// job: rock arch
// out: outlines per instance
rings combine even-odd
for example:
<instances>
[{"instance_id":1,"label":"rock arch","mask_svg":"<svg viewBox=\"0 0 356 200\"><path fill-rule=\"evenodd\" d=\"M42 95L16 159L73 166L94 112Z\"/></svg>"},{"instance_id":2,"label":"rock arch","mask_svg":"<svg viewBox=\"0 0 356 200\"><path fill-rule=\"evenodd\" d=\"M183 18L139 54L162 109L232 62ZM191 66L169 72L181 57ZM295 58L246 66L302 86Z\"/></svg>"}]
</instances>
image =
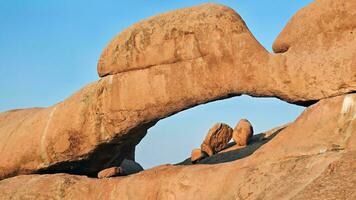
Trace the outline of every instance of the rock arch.
<instances>
[{"instance_id":1,"label":"rock arch","mask_svg":"<svg viewBox=\"0 0 356 200\"><path fill-rule=\"evenodd\" d=\"M99 61L98 68L101 79L85 87L66 100L48 108L19 110L0 113L0 132L2 139L0 143L0 179L16 175L40 172L60 172L73 171L77 173L90 175L111 164L119 162L130 154L134 147L146 133L147 129L163 118L196 105L243 94L259 97L275 97L294 104L308 105L321 99L356 91L355 47L356 37L347 37L347 33L355 29L354 20L347 20L352 23L342 23L343 29L329 22L317 33L313 24L319 24L321 18L316 15L339 16L337 20L346 20L353 16L349 7L355 7L354 1L347 1L348 6L328 0L322 2L318 1L296 14L276 42L274 48L278 54L269 54L254 38L239 15L231 9L221 5L209 4L178 10L157 16L136 24L114 38L104 51ZM324 8L331 4L345 11L336 14L331 10ZM289 34L306 22L313 22L305 29ZM352 50L347 55L337 42ZM316 11L314 15L303 15L304 12ZM330 42L326 43L318 42L320 38ZM309 48L311 44L315 44L315 48ZM337 39L341 34L342 40Z\"/></svg>"}]
</instances>

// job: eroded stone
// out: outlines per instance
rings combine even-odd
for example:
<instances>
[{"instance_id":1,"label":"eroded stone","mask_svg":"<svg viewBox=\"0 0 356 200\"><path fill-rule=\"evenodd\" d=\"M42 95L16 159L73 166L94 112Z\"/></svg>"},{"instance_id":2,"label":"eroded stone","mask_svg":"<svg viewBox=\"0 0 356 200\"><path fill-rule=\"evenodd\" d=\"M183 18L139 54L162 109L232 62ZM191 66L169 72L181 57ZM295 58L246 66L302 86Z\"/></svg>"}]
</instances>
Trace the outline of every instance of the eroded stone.
<instances>
[{"instance_id":1,"label":"eroded stone","mask_svg":"<svg viewBox=\"0 0 356 200\"><path fill-rule=\"evenodd\" d=\"M137 24L118 36L108 45L99 63L99 72L103 78L85 87L66 100L48 108L11 111L0 113L0 179L17 175L41 172L46 173L64 172L94 176L105 166L119 166L124 158L132 157L134 148L146 134L148 128L154 125L158 120L197 105L242 94L254 96L272 96L295 104L306 105L334 96L356 91L355 39L352 35L354 28L352 18L354 14L355 0L337 1L326 0L316 2L298 12L277 40L274 49L278 52L282 52L284 42L290 48L282 54L269 54L254 38L239 15L229 8L220 5L208 4L171 12ZM157 49L168 55L157 56ZM128 56L127 63L120 56ZM167 42L163 40L167 35Z\"/></svg>"},{"instance_id":2,"label":"eroded stone","mask_svg":"<svg viewBox=\"0 0 356 200\"><path fill-rule=\"evenodd\" d=\"M228 125L223 123L217 123L210 129L209 130L206 137L201 145L201 150L210 156L222 150L228 143L231 140L232 136L233 129Z\"/></svg>"},{"instance_id":3,"label":"eroded stone","mask_svg":"<svg viewBox=\"0 0 356 200\"><path fill-rule=\"evenodd\" d=\"M243 159L227 163L215 165L176 166L168 165L158 167L130 176L104 180L65 174L43 175L27 175L14 177L0 181L0 196L5 199L44 198L42 199L55 198L60 194L62 199L172 199L188 199L192 198L211 199L264 199L268 200L281 199L346 199L354 197L356 178L354 174L356 167L356 148L350 144L356 136L354 129L356 125L356 102L356 94L346 95L323 100L305 110L295 121L279 132L277 137L273 137L270 141L260 148L253 154ZM208 181L215 184L204 184Z\"/></svg>"},{"instance_id":4,"label":"eroded stone","mask_svg":"<svg viewBox=\"0 0 356 200\"><path fill-rule=\"evenodd\" d=\"M232 137L236 144L240 146L246 146L248 143L253 134L253 128L250 122L246 119L241 119L237 125L235 127L232 134Z\"/></svg>"}]
</instances>

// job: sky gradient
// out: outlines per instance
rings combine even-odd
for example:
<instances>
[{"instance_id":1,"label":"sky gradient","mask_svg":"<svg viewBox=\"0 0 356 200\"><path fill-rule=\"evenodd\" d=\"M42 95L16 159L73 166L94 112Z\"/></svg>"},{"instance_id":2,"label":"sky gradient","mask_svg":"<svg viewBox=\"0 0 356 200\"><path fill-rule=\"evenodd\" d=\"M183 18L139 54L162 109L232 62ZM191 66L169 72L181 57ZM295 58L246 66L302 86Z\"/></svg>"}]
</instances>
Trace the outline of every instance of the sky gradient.
<instances>
[{"instance_id":1,"label":"sky gradient","mask_svg":"<svg viewBox=\"0 0 356 200\"><path fill-rule=\"evenodd\" d=\"M129 26L141 20L154 15L176 9L200 4L208 1L191 0L187 1L161 1L157 0L149 1L114 1L68 0L54 1L36 0L32 1L20 0L0 0L0 72L2 76L0 80L0 112L16 108L39 107L49 106L63 100L88 83L98 80L96 69L97 62L102 50L115 35ZM256 133L266 130L293 120L302 112L304 108L286 103L274 98L253 98L246 95L199 106L177 114L161 121L154 127L150 129L149 133L137 147L137 161L147 168L160 164L178 162L188 157L192 149L199 147L208 129L216 122L224 122L234 127L240 118L248 118L252 123ZM255 37L270 52L272 43L294 13L312 1L310 0L291 1L281 0L240 0L231 1L209 1L223 4L233 8L240 14Z\"/></svg>"}]
</instances>

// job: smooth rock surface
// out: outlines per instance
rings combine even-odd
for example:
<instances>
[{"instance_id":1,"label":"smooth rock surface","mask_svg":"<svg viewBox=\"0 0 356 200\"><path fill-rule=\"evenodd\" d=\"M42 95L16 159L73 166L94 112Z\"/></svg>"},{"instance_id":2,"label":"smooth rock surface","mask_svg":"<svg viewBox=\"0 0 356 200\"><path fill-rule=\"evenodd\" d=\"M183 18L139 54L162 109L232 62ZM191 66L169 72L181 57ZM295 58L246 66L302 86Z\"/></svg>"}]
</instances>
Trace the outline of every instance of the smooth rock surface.
<instances>
[{"instance_id":1,"label":"smooth rock surface","mask_svg":"<svg viewBox=\"0 0 356 200\"><path fill-rule=\"evenodd\" d=\"M142 123L138 124L134 122L138 117L136 112L120 111L112 111L110 107L111 103L110 88L109 79L103 79L87 86L66 100L51 107L34 109L17 110L0 113L0 133L1 137L0 144L0 179L13 176L18 174L39 173L57 173L62 172L78 174L83 174L95 177L100 170L113 166L119 166L124 158L128 157L132 157L132 152L135 146L146 133L148 127L155 123L148 124Z\"/></svg>"},{"instance_id":2,"label":"smooth rock surface","mask_svg":"<svg viewBox=\"0 0 356 200\"><path fill-rule=\"evenodd\" d=\"M303 101L312 88L316 96L334 96L351 92L356 90L356 19L356 0L315 0L314 2L297 12L288 23L273 44L273 50L278 54L270 56L272 61L279 62L281 69L283 65L287 69L282 78L295 87L284 87L282 91L299 90L300 100Z\"/></svg>"},{"instance_id":3,"label":"smooth rock surface","mask_svg":"<svg viewBox=\"0 0 356 200\"><path fill-rule=\"evenodd\" d=\"M4 112L0 114L0 135L2 139L0 143L0 179L13 176L18 174L62 172L87 175L95 177L100 170L120 164L124 158L130 156L135 146L144 136L149 128L159 120L180 111L203 103L236 95L231 90L231 85L239 85L244 88L245 81L236 81L236 76L222 76L222 73L230 74L240 71L231 65L232 50L241 52L239 62L244 69L259 65L259 59L263 59L262 54L268 54L250 33L241 18L232 10L223 6L209 4L192 8L198 12L219 13L223 13L222 19L226 19L230 23L224 28L231 36L234 42L225 41L229 38L218 30L215 31L217 41L210 41L210 36L204 35L210 50L213 44L218 54L205 57L143 69L107 76L85 87L69 98L51 107L47 108ZM190 10L173 12L190 14ZM252 56L252 52L262 52Z\"/></svg>"},{"instance_id":4,"label":"smooth rock surface","mask_svg":"<svg viewBox=\"0 0 356 200\"><path fill-rule=\"evenodd\" d=\"M353 24L347 25L354 11L354 1L345 1L345 6L338 1L334 3L338 10L327 9L333 1L318 1L297 14L278 39L275 45L277 52L281 42L296 27L296 37L301 44L300 49L295 42L290 42L291 46L286 53L275 55L269 54L254 38L239 15L229 8L220 5L206 4L161 15L137 24L118 36L108 45L99 62L99 72L103 77L98 81L88 85L69 98L51 107L11 111L0 113L0 179L22 174L39 173L54 173L63 172L75 174L82 174L95 177L100 170L121 164L123 159L132 157L135 145L145 136L147 129L161 119L197 105L242 94L254 96L273 96L292 103L307 105L320 99L351 92L356 90L354 38L346 34L345 30L354 29ZM339 16L340 29L328 29L329 25L320 26L316 35L331 34L327 47L323 42L312 42L314 48L307 48L308 40L313 37L313 32L305 34L297 27L304 26L298 24L304 22L306 27L312 27L319 18L307 18L314 13ZM168 54L161 57L154 56L157 49ZM307 59L304 55L312 55L315 48L318 55ZM120 55L124 55L128 63L123 64ZM313 63L323 64L321 68Z\"/></svg>"},{"instance_id":5,"label":"smooth rock surface","mask_svg":"<svg viewBox=\"0 0 356 200\"><path fill-rule=\"evenodd\" d=\"M356 147L351 144L356 138L355 130L356 126L356 93L323 100L308 108L292 123L287 127L283 129L269 142L263 146L250 156L243 159L227 163L214 165L164 166L151 169L131 176L108 179L93 179L82 176L76 176L63 174L47 175L28 175L11 178L0 181L0 196L6 199L20 199L27 198L46 199L50 198L73 199L221 199L319 199L327 200L332 199L353 199L355 195L356 176L354 176L356 169ZM215 184L206 184L208 180Z\"/></svg>"},{"instance_id":6,"label":"smooth rock surface","mask_svg":"<svg viewBox=\"0 0 356 200\"><path fill-rule=\"evenodd\" d=\"M241 119L235 127L232 134L232 137L236 144L240 146L246 146L248 143L253 134L253 128L250 122L246 119Z\"/></svg>"},{"instance_id":7,"label":"smooth rock surface","mask_svg":"<svg viewBox=\"0 0 356 200\"><path fill-rule=\"evenodd\" d=\"M297 13L288 24L274 43L273 48L277 55L268 53L254 38L239 15L229 8L214 4L207 4L175 11L156 16L135 24L117 35L104 50L98 63L98 71L100 76L105 76L111 74L117 74L134 70L145 70L149 68L175 67L181 70L186 68L182 64L188 65L197 70L202 69L196 64L203 65L223 77L226 84L230 86L231 94L248 94L254 96L275 96L286 101L302 105L308 105L320 99L356 91L355 47L356 40L353 34L355 30L355 23L353 19L355 14L355 0L323 1L318 0ZM222 67L227 63L236 70ZM235 81L229 81L230 77L234 77ZM212 78L209 80L221 80ZM185 72L191 73L189 69ZM290 51L286 52L291 47Z\"/></svg>"},{"instance_id":8,"label":"smooth rock surface","mask_svg":"<svg viewBox=\"0 0 356 200\"><path fill-rule=\"evenodd\" d=\"M181 9L171 12L161 14L139 22L135 24L123 31L114 38L104 50L98 62L98 72L101 77L111 74L116 74L124 72L154 67L162 65L167 65L179 63L192 63L202 61L208 62L207 64L214 64L210 60L213 56L219 63L222 58L231 59L232 50L238 50L245 45L239 40L246 39L246 44L250 44L256 47L256 51L265 51L254 39L241 18L235 11L225 6L214 4L205 4L203 5ZM179 64L171 67L182 68ZM239 42L234 45L234 41ZM226 62L231 62L231 60L226 60Z\"/></svg>"}]
</instances>

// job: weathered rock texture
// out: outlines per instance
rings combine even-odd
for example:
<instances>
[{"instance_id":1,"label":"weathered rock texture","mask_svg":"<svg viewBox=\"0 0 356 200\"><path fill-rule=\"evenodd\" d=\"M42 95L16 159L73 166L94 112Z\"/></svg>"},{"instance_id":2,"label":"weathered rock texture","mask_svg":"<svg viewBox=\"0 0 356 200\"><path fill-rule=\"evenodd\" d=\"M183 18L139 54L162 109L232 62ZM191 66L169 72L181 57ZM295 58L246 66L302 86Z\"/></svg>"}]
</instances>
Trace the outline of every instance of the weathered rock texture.
<instances>
[{"instance_id":1,"label":"weathered rock texture","mask_svg":"<svg viewBox=\"0 0 356 200\"><path fill-rule=\"evenodd\" d=\"M93 176L103 169L120 164L124 158L132 157L135 145L143 138L149 128L159 120L180 111L200 104L241 94L247 94L253 96L273 96L292 103L307 105L320 99L356 91L355 44L355 37L352 36L355 1L335 1L327 0L316 2L296 15L278 39L274 47L277 52L287 44L289 48L287 52L276 55L269 54L254 38L239 15L229 8L220 5L210 4L175 11L155 17L137 24L117 36L104 51L98 65L99 74L104 77L98 81L87 86L66 100L48 108L43 108L11 111L0 113L0 179L20 174L65 172ZM336 16L336 21L331 17L327 17L328 21L323 21L324 16ZM317 30L313 24L323 24ZM303 32L302 26L307 28L308 32ZM329 9L329 4L338 9ZM323 34L328 36L325 43Z\"/></svg>"},{"instance_id":2,"label":"weathered rock texture","mask_svg":"<svg viewBox=\"0 0 356 200\"><path fill-rule=\"evenodd\" d=\"M325 0L327 1L317 1L296 14L277 39L273 47L276 53L287 52L282 55L269 55L253 37L240 17L231 9L221 6L209 4L198 7L188 8L160 15L138 23L117 35L103 52L98 65L99 76L105 76L109 74L117 74L128 71L151 68L174 67L187 73L194 68L199 71L203 66L222 76L225 82L230 84L222 87L229 87L232 94L238 94L245 93L256 96L275 96L290 102L305 104L324 98L350 92L356 90L355 48L356 42L353 34L355 27L354 17L355 13L355 2L351 0L343 1ZM209 80L221 80L213 77ZM225 64L229 65L228 69L224 68ZM182 89L190 85L182 85ZM232 76L234 81L229 81ZM185 68L189 65L189 71ZM209 74L203 77L209 78ZM286 52L291 47L290 51Z\"/></svg>"},{"instance_id":3,"label":"weathered rock texture","mask_svg":"<svg viewBox=\"0 0 356 200\"><path fill-rule=\"evenodd\" d=\"M293 85L293 87L284 87L283 90L288 93L291 89L300 91L299 97L301 101L308 100L301 96L306 96L312 88L317 96L332 96L356 90L356 39L355 35L356 31L356 1L352 0L317 0L301 10L292 18L273 44L273 50L278 54L272 57L280 63L279 67L283 66L287 69L282 77L289 83L286 85Z\"/></svg>"},{"instance_id":4,"label":"weathered rock texture","mask_svg":"<svg viewBox=\"0 0 356 200\"><path fill-rule=\"evenodd\" d=\"M356 176L354 176L356 169L356 94L346 95L324 100L306 109L303 114L287 127L282 130L269 142L263 146L250 156L243 159L227 163L214 165L164 166L145 171L131 176L100 180L79 176L61 174L51 175L31 175L19 176L0 181L0 196L6 199L21 199L25 197L40 199L52 198L73 199L253 199L355 199ZM217 184L207 184L207 180L211 183Z\"/></svg>"},{"instance_id":5,"label":"weathered rock texture","mask_svg":"<svg viewBox=\"0 0 356 200\"><path fill-rule=\"evenodd\" d=\"M247 145L249 141L253 134L253 128L250 122L246 119L241 119L237 125L235 127L232 134L233 139L237 145L243 146Z\"/></svg>"},{"instance_id":6,"label":"weathered rock texture","mask_svg":"<svg viewBox=\"0 0 356 200\"><path fill-rule=\"evenodd\" d=\"M111 74L116 74L124 72L150 68L155 68L161 66L174 67L181 70L185 68L182 64L200 68L198 65L206 65L206 67L214 65L219 65L223 58L228 63L234 62L232 57L236 52L232 52L235 50L242 52L247 44L251 44L251 48L245 49L247 54L254 47L256 52L267 54L264 50L256 41L248 30L242 19L232 10L226 7L212 4L207 4L201 6L183 9L159 15L140 22L128 28L115 37L102 53L98 65L98 72L101 77ZM246 40L246 44L242 43L242 39Z\"/></svg>"},{"instance_id":7,"label":"weathered rock texture","mask_svg":"<svg viewBox=\"0 0 356 200\"><path fill-rule=\"evenodd\" d=\"M202 144L201 145L201 151L205 152L206 153L210 156L220 151L224 148L225 148L229 141L231 140L232 136L233 129L228 125L223 123L217 123L211 128L209 130Z\"/></svg>"},{"instance_id":8,"label":"weathered rock texture","mask_svg":"<svg viewBox=\"0 0 356 200\"><path fill-rule=\"evenodd\" d=\"M17 110L0 113L0 132L1 136L0 145L0 179L18 174L37 173L49 173L64 172L78 174L84 174L95 177L100 170L113 166L119 166L122 160L127 157L131 157L135 146L146 133L147 128L151 126L155 122L149 123L142 122L136 125L134 121L140 118L136 112L122 111L112 111L109 105L113 99L108 95L110 88L109 79L103 79L95 83L87 86L63 102L48 108Z\"/></svg>"}]
</instances>

